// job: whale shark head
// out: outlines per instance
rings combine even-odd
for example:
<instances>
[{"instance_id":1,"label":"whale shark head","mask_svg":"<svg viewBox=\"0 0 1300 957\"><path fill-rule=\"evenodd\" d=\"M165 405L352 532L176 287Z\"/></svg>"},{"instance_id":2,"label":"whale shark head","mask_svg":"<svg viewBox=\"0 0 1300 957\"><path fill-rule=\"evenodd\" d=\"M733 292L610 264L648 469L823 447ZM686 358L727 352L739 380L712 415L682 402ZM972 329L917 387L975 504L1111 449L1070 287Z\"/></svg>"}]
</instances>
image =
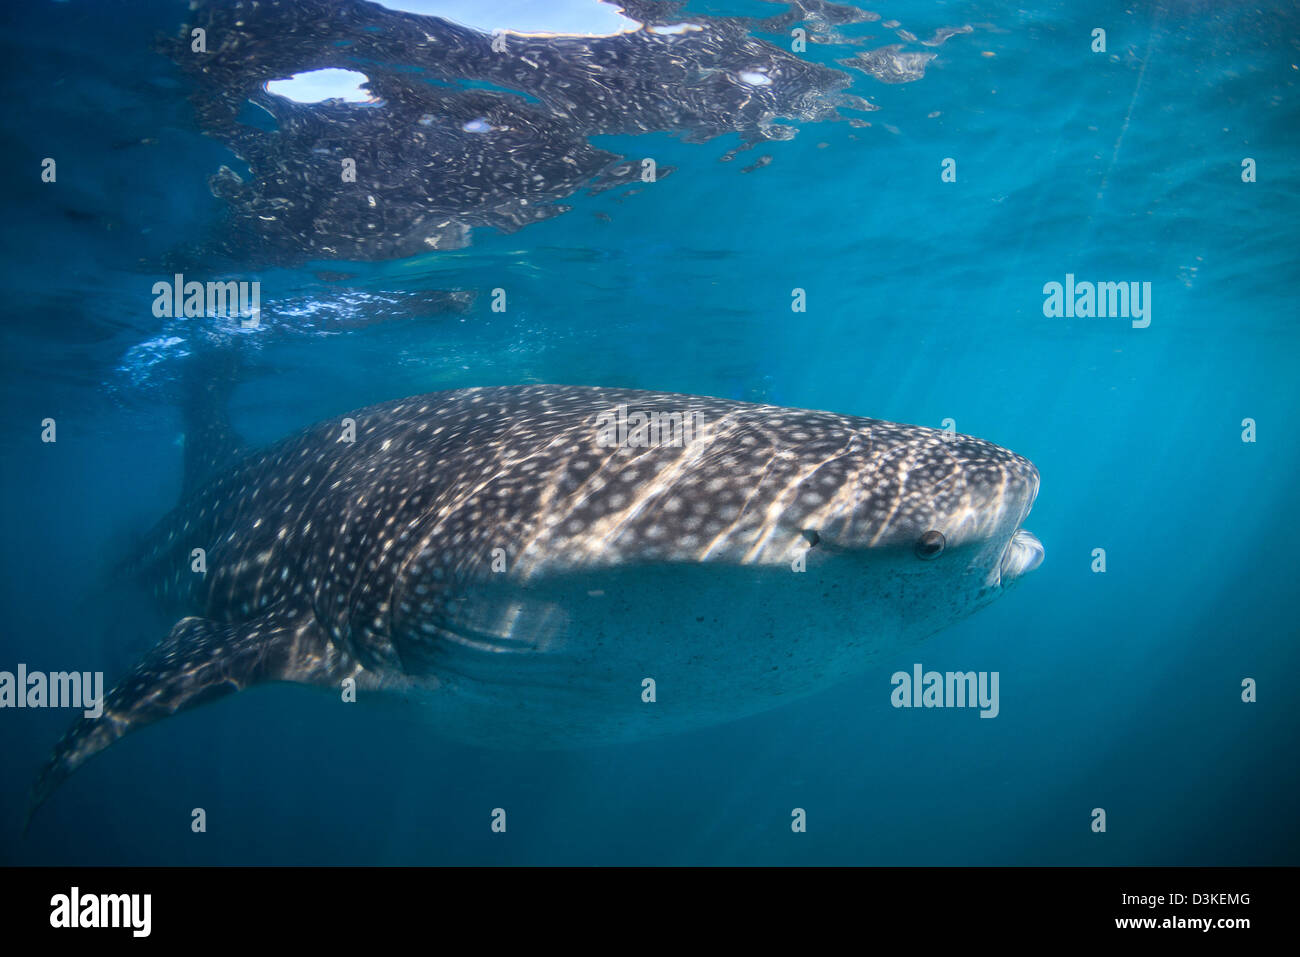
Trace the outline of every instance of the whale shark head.
<instances>
[{"instance_id":1,"label":"whale shark head","mask_svg":"<svg viewBox=\"0 0 1300 957\"><path fill-rule=\"evenodd\" d=\"M716 418L683 446L601 448L587 440L588 423L557 433L551 444L566 448L551 465L555 491L517 558L520 581L606 568L666 564L805 571L823 569L854 573L904 585L912 614L927 604L967 612L987 602L1042 562L1043 546L1022 526L1037 496L1040 475L1031 461L985 440L932 429L824 413L733 403L703 410ZM641 401L649 418L675 397L646 395ZM519 512L528 512L504 467L502 480Z\"/></svg>"},{"instance_id":2,"label":"whale shark head","mask_svg":"<svg viewBox=\"0 0 1300 957\"><path fill-rule=\"evenodd\" d=\"M872 425L869 450L836 463L822 483L828 503L810 511L797 499L779 517L784 527L804 526L806 539L829 552L839 550L869 564L876 575L895 576L907 585L916 603L953 609L959 616L987 603L1042 562L1044 550L1037 538L1023 526L1039 490L1039 472L1030 460L978 438L917 427L881 423ZM804 466L814 475L826 471L814 458Z\"/></svg>"}]
</instances>

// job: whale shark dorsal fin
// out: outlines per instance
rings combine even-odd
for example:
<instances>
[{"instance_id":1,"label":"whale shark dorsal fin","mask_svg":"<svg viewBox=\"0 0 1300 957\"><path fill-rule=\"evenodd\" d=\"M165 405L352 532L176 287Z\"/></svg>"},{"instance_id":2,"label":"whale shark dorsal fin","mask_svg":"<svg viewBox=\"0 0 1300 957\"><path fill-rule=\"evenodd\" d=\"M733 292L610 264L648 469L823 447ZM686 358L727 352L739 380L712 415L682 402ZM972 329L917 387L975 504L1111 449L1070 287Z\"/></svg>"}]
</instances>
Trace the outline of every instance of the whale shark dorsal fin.
<instances>
[{"instance_id":1,"label":"whale shark dorsal fin","mask_svg":"<svg viewBox=\"0 0 1300 957\"><path fill-rule=\"evenodd\" d=\"M58 785L82 764L126 734L156 721L261 682L280 681L332 685L361 672L356 664L334 648L310 614L274 613L245 623L229 624L196 617L185 618L176 624L169 635L104 696L98 717L82 716L59 741L33 787L27 815L27 821Z\"/></svg>"}]
</instances>

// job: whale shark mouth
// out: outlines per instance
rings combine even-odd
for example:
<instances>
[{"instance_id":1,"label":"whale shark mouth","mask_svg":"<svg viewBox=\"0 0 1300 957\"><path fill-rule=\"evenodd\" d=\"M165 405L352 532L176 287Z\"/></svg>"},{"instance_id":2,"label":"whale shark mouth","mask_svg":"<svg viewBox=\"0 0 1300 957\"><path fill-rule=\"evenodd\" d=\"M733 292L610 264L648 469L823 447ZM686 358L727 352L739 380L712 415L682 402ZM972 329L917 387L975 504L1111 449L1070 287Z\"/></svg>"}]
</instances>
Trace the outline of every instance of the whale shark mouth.
<instances>
[{"instance_id":1,"label":"whale shark mouth","mask_svg":"<svg viewBox=\"0 0 1300 957\"><path fill-rule=\"evenodd\" d=\"M1043 545L1033 534L1024 529L1017 529L1010 541L1003 555L1000 570L1001 580L1005 584L1035 569L1042 563L1045 553Z\"/></svg>"}]
</instances>

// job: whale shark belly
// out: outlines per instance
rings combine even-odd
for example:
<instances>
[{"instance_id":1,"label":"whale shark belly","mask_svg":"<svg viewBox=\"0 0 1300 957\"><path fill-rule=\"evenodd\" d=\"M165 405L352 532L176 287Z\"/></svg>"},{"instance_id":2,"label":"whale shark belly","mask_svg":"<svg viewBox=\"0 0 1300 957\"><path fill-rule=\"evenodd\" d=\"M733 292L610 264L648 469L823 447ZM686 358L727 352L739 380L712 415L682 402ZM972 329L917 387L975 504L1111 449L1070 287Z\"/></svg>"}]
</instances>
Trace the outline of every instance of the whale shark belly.
<instances>
[{"instance_id":1,"label":"whale shark belly","mask_svg":"<svg viewBox=\"0 0 1300 957\"><path fill-rule=\"evenodd\" d=\"M397 642L404 661L431 677L423 698L439 733L468 742L503 747L566 747L646 738L716 723L765 710L815 692L869 669L876 659L940 628L929 609L909 605L907 577L862 561L798 573L785 566L741 567L658 565L559 575L524 585L504 580L478 584L473 598L453 603L445 619Z\"/></svg>"}]
</instances>

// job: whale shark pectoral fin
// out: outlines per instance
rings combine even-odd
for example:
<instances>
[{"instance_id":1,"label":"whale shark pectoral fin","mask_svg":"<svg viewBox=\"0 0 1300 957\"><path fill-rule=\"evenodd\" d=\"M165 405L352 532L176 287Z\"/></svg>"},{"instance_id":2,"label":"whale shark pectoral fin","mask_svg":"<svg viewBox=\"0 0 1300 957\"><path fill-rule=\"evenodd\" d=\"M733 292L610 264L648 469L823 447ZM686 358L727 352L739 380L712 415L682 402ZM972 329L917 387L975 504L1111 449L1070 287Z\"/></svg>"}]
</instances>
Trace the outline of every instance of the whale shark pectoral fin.
<instances>
[{"instance_id":1,"label":"whale shark pectoral fin","mask_svg":"<svg viewBox=\"0 0 1300 957\"><path fill-rule=\"evenodd\" d=\"M83 715L62 738L34 784L27 814L27 821L63 780L86 761L128 733L153 722L261 682L280 681L327 684L360 670L331 644L311 615L271 614L246 623L228 624L191 616L176 623L168 637L144 657L101 701L98 715Z\"/></svg>"}]
</instances>

